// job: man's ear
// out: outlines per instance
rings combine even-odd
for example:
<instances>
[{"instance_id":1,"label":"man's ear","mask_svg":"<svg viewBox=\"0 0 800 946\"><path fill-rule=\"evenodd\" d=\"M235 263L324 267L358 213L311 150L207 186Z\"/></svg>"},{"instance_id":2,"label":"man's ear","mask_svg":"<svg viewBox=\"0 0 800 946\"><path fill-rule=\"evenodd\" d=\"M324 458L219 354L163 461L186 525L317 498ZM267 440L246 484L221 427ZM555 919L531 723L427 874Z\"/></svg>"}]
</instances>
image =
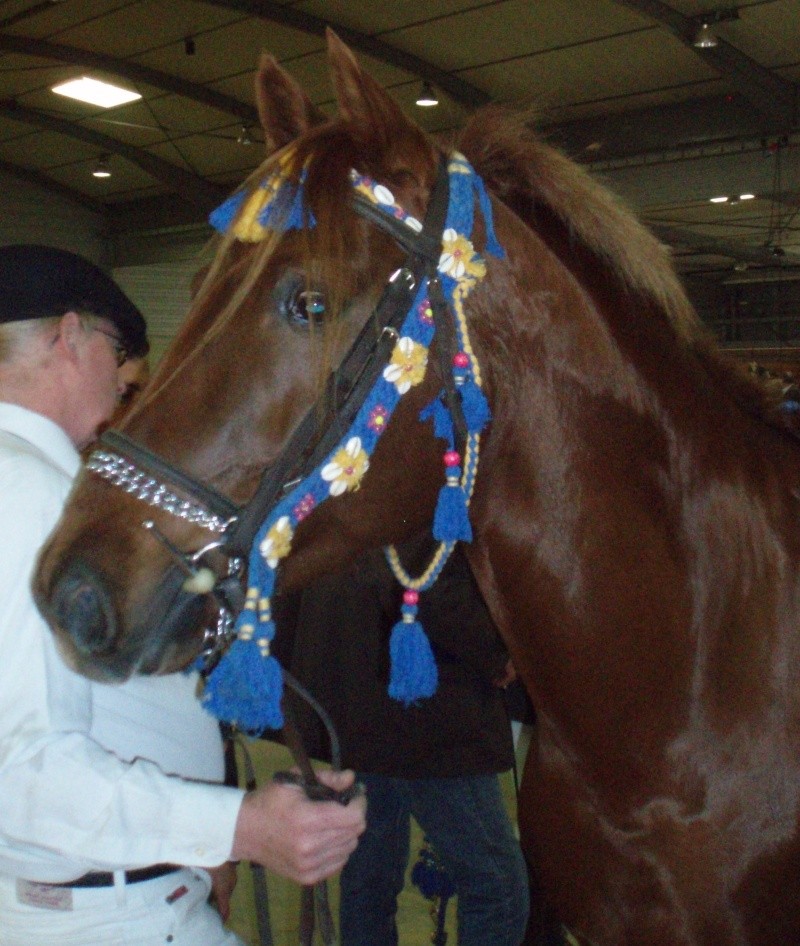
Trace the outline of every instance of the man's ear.
<instances>
[{"instance_id":1,"label":"man's ear","mask_svg":"<svg viewBox=\"0 0 800 946\"><path fill-rule=\"evenodd\" d=\"M74 360L78 357L80 343L85 331L84 326L78 314L73 311L69 311L62 316L58 326L58 333L56 337L56 347L61 353Z\"/></svg>"}]
</instances>

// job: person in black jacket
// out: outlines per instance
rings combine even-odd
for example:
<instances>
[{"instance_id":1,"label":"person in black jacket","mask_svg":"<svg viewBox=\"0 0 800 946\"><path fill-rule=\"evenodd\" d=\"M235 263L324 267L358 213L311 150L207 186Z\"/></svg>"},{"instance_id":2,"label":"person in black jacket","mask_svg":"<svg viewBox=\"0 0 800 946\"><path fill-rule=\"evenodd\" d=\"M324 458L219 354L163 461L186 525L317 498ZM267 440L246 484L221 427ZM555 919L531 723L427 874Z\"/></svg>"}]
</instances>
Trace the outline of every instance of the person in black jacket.
<instances>
[{"instance_id":1,"label":"person in black jacket","mask_svg":"<svg viewBox=\"0 0 800 946\"><path fill-rule=\"evenodd\" d=\"M514 673L463 555L457 548L435 585L420 596L419 618L429 637L438 664L439 684L435 695L407 708L388 696L390 632L399 617L402 591L392 576L381 551L369 553L347 571L320 579L304 591L276 601L276 655L331 715L340 740L343 764L356 770L367 791L367 829L340 877L341 946L389 946L398 942L396 923L397 897L402 888L409 855L411 815L417 820L456 888L459 946L516 946L523 941L528 911L528 882L525 864L502 798L497 774L513 766L513 748L502 688ZM329 761L328 735L311 708L292 698L290 708L310 757ZM423 544L414 542L409 551L423 563Z\"/></svg>"}]
</instances>

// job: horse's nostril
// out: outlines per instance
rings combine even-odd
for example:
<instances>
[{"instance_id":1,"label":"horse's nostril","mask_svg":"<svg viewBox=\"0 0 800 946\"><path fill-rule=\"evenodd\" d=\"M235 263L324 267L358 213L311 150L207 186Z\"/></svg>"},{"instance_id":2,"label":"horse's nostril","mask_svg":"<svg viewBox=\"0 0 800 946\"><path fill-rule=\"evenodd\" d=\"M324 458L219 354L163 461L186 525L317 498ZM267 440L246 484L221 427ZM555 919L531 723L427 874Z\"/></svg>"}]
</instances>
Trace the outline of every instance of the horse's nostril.
<instances>
[{"instance_id":1,"label":"horse's nostril","mask_svg":"<svg viewBox=\"0 0 800 946\"><path fill-rule=\"evenodd\" d=\"M85 575L67 574L58 584L54 592L53 608L59 627L69 636L80 651L86 654L96 653L106 648L114 638L114 626L113 613L106 595L100 585Z\"/></svg>"}]
</instances>

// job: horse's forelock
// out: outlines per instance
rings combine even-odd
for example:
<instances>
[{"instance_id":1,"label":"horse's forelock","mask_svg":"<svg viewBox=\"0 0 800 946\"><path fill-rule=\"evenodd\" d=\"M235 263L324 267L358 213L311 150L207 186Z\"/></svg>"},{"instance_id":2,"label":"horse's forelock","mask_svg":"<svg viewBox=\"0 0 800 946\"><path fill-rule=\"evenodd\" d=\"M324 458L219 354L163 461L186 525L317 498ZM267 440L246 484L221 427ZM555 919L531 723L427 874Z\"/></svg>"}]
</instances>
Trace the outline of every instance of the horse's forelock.
<instances>
[{"instance_id":1,"label":"horse's forelock","mask_svg":"<svg viewBox=\"0 0 800 946\"><path fill-rule=\"evenodd\" d=\"M375 156L366 155L343 122L333 121L313 129L286 148L270 156L244 181L239 190L250 196L284 161L283 170L296 183L304 173L304 201L314 220L314 227L292 232L302 247L297 263L313 278L324 284L326 292L326 313L322 363L318 366L320 383L324 383L338 331L340 317L354 290L354 273L368 261L358 257L357 249L361 244L357 231L361 221L347 209L352 201L351 167L368 168L379 175ZM228 232L217 237L213 261L194 299L198 307L232 268L244 264L236 290L231 293L204 335L201 344L217 336L243 308L262 279L285 235L269 232L263 240L250 244L239 242L231 227Z\"/></svg>"}]
</instances>

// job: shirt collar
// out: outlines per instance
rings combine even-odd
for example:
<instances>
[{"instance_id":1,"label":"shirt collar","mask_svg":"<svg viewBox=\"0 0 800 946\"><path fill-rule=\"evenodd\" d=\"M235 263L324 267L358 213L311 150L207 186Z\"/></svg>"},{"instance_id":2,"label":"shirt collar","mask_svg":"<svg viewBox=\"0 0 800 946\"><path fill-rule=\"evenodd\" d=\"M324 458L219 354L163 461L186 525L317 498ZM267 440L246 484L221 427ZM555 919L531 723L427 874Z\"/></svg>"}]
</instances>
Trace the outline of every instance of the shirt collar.
<instances>
[{"instance_id":1,"label":"shirt collar","mask_svg":"<svg viewBox=\"0 0 800 946\"><path fill-rule=\"evenodd\" d=\"M56 423L43 415L17 405L0 401L0 429L12 434L32 444L73 479L80 468L80 456L76 448L64 430Z\"/></svg>"}]
</instances>

